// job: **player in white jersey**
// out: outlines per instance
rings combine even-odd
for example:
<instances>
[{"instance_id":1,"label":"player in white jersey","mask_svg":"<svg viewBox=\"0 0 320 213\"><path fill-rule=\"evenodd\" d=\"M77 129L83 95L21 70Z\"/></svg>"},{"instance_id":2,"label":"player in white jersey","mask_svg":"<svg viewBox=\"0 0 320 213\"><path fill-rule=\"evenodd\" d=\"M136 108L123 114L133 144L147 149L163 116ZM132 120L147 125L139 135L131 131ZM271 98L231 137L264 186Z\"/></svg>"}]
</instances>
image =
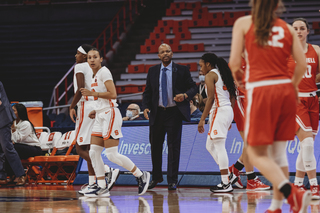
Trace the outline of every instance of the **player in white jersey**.
<instances>
[{"instance_id":1,"label":"player in white jersey","mask_svg":"<svg viewBox=\"0 0 320 213\"><path fill-rule=\"evenodd\" d=\"M222 182L216 186L209 188L213 192L229 192L233 191L232 184L229 179L229 172L228 167L229 162L225 145L227 134L233 120L233 109L232 109L236 96L235 91L236 91L232 75L227 63L224 59L218 57L212 53L206 53L200 59L199 63L201 70L205 75L206 90L207 94L207 99L204 111L198 125L198 129L199 133L204 133L204 128L205 120L209 113L210 112L209 120L210 124L206 145L207 149L219 166L221 174L221 178Z\"/></svg>"},{"instance_id":2,"label":"player in white jersey","mask_svg":"<svg viewBox=\"0 0 320 213\"><path fill-rule=\"evenodd\" d=\"M76 60L76 64L74 68L74 90L75 94L70 107L70 116L72 120L76 123L76 135L75 139L76 151L81 157L87 161L89 178L89 183L84 186L78 193L83 194L91 188L96 187L95 173L94 172L89 155L91 133L94 121L87 116L93 109L93 97L82 96L80 90L81 88L85 88L91 91L91 85L92 77L93 73L91 68L87 62L87 52L94 47L88 44L83 44L77 49L77 53L75 56ZM108 168L110 166L105 165L106 169L105 170L109 185L111 189L119 175L119 169ZM77 104L77 116L75 109L74 109ZM74 119L76 116L76 122Z\"/></svg>"},{"instance_id":3,"label":"player in white jersey","mask_svg":"<svg viewBox=\"0 0 320 213\"><path fill-rule=\"evenodd\" d=\"M146 192L150 178L150 172L143 172L127 157L118 153L119 138L123 137L121 130L122 122L122 116L117 106L116 99L117 95L112 75L108 68L101 66L103 58L99 51L97 49L93 49L88 52L88 62L93 72L93 77L91 86L92 90L82 88L81 92L83 96L93 96L95 100L94 109L88 116L91 118L95 118L94 126L92 130L91 141L91 145L89 153L95 173L97 178L98 186L96 190L86 193L85 196L92 197L106 197L110 195L104 179L104 168L103 161L101 157L101 154L104 148L107 158L114 163L115 163L132 172L138 181L139 189L138 191L140 196Z\"/></svg>"}]
</instances>

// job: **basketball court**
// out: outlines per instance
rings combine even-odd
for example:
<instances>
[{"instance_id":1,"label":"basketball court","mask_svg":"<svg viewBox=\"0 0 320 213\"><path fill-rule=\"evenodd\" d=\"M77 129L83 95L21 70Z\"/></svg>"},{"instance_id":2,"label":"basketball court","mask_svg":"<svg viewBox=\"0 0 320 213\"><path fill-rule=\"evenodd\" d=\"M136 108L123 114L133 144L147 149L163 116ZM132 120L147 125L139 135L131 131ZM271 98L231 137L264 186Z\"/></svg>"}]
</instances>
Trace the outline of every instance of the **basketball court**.
<instances>
[{"instance_id":1,"label":"basketball court","mask_svg":"<svg viewBox=\"0 0 320 213\"><path fill-rule=\"evenodd\" d=\"M115 186L110 193L110 198L87 198L80 195L77 191L81 189L81 185L61 186L38 185L38 186L13 187L7 186L0 186L0 212L20 213L33 213L38 212L49 213L64 212L105 213L109 212L115 213L119 212L124 213L147 213L151 212L158 213L166 213L195 212L203 213L207 212L240 213L244 212L253 213L264 213L271 203L272 194L272 190L262 191L247 191L244 189L236 189L231 193L219 194L210 192L209 187L181 187L174 191L168 191L166 187L160 186L148 191L142 196L138 196L137 187L133 186ZM320 201L313 201L308 208L308 212L315 213L320 212ZM290 212L290 205L283 203L282 212Z\"/></svg>"}]
</instances>

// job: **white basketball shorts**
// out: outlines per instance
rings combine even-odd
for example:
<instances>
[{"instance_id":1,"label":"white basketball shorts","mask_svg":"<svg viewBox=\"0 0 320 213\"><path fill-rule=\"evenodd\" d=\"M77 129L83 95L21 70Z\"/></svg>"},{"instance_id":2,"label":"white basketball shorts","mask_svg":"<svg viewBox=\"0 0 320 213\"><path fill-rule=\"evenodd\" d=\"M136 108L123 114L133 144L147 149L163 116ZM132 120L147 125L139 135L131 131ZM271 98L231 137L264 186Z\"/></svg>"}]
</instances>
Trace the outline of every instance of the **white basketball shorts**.
<instances>
[{"instance_id":1,"label":"white basketball shorts","mask_svg":"<svg viewBox=\"0 0 320 213\"><path fill-rule=\"evenodd\" d=\"M209 120L209 124L210 122L208 134L209 135L211 139L218 138L226 138L228 133L229 128L233 120L234 114L233 115L233 110L231 106L222 106L224 107L219 107L211 110Z\"/></svg>"},{"instance_id":2,"label":"white basketball shorts","mask_svg":"<svg viewBox=\"0 0 320 213\"><path fill-rule=\"evenodd\" d=\"M110 135L113 139L117 139L123 137L121 130L122 122L122 117L120 112L118 108L107 108L107 109L100 111L96 113L95 122L92 130L92 134L90 135L94 136L103 137L104 141L110 138Z\"/></svg>"},{"instance_id":3,"label":"white basketball shorts","mask_svg":"<svg viewBox=\"0 0 320 213\"><path fill-rule=\"evenodd\" d=\"M93 126L95 119L93 119L89 118L89 113L94 110L94 105L93 101L80 101L78 104L77 116L75 132L76 134L76 138L75 138L79 146L80 145L89 145L91 140L91 134Z\"/></svg>"}]
</instances>

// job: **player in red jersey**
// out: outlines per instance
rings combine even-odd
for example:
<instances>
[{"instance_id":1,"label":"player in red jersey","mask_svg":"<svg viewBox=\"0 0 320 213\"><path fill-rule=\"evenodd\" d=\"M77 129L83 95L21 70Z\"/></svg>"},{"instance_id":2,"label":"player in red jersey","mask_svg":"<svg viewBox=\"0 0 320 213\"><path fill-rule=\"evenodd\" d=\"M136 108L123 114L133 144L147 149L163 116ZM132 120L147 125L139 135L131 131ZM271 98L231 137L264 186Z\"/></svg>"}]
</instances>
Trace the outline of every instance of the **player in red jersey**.
<instances>
[{"instance_id":1,"label":"player in red jersey","mask_svg":"<svg viewBox=\"0 0 320 213\"><path fill-rule=\"evenodd\" d=\"M244 145L241 155L237 161L231 166L229 168L230 173L232 173L231 179L230 181L238 187L243 189L243 185L241 181L240 175L240 171L245 167L247 179L247 185L246 190L267 190L271 187L261 182L261 180L256 176L253 165L249 162L246 149L248 147ZM244 114L246 103L245 94L245 90L237 86L236 91L236 100L233 108L234 116L234 120L236 123L237 128L244 142ZM246 64L244 57L244 54L242 54L241 70L245 70ZM237 176L239 178L236 180Z\"/></svg>"},{"instance_id":2,"label":"player in red jersey","mask_svg":"<svg viewBox=\"0 0 320 213\"><path fill-rule=\"evenodd\" d=\"M290 183L288 179L288 164L286 154L286 141L294 139L295 131L295 119L296 109L295 105L299 101L298 96L298 86L306 69L305 57L302 51L301 45L293 28L277 17L277 9L281 9L282 4L281 0L252 0L252 15L239 18L235 23L233 29L231 52L229 64L235 79L239 85L243 87L242 79L243 75L243 70L241 70L241 55L245 50L246 68L245 80L247 104L245 112L245 140L248 144L247 151L250 161L273 185L273 197L271 205L266 212L281 212L283 196L287 199L293 211L297 213L305 213L311 199L311 191L301 191ZM287 70L287 60L291 53L296 61L296 65L293 77L291 79Z\"/></svg>"},{"instance_id":3,"label":"player in red jersey","mask_svg":"<svg viewBox=\"0 0 320 213\"><path fill-rule=\"evenodd\" d=\"M320 199L319 187L316 175L316 160L314 154L314 141L315 137L318 132L319 120L319 105L318 98L316 94L317 89L316 78L320 78L319 74L320 68L319 64L320 58L320 50L319 46L307 43L307 36L310 30L307 20L303 18L298 18L293 21L292 25L297 33L303 48L303 53L305 53L307 65L307 70L306 70L302 80L299 85L299 93L300 103L298 106L296 117L296 134L300 141L300 151L296 161L296 174L294 184L304 189L303 181L306 172L308 176L313 199ZM289 72L292 73L295 67L295 60L290 56L288 63Z\"/></svg>"}]
</instances>

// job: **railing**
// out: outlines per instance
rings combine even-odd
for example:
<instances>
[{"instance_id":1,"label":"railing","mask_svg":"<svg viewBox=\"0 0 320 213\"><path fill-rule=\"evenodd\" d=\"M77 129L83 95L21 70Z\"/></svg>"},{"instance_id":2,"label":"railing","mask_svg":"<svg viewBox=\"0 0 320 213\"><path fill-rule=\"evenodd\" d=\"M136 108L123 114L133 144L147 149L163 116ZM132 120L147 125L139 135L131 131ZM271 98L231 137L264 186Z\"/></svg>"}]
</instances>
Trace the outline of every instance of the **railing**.
<instances>
[{"instance_id":1,"label":"railing","mask_svg":"<svg viewBox=\"0 0 320 213\"><path fill-rule=\"evenodd\" d=\"M126 0L121 8L100 35L96 38L92 44L94 46L98 49L103 52L104 58L108 61L106 54L111 51L111 52L115 52L114 45L116 41L121 42L121 34L127 32L127 26L133 22L134 16L139 14L139 6L143 6L143 0ZM54 106L59 106L60 102L64 99L64 104L68 104L68 91L72 88L73 84L72 80L74 64L57 84L54 88L49 105L49 107L53 105ZM59 114L58 110L56 113ZM67 82L69 78L69 83ZM109 36L109 38L106 37Z\"/></svg>"}]
</instances>

